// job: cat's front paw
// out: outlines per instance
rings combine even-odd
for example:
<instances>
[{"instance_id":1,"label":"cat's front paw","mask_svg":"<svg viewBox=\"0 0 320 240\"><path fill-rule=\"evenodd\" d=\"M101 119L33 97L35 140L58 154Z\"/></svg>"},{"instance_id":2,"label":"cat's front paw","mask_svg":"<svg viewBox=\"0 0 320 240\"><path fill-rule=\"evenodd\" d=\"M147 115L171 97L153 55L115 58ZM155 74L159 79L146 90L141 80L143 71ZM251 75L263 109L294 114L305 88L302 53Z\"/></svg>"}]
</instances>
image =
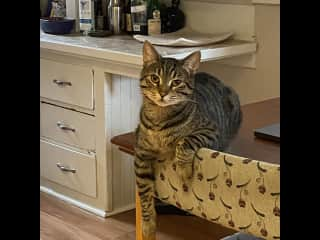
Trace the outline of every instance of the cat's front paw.
<instances>
[{"instance_id":1,"label":"cat's front paw","mask_svg":"<svg viewBox=\"0 0 320 240\"><path fill-rule=\"evenodd\" d=\"M150 219L150 221L142 221L142 229L143 239L146 240L155 240L156 232L156 220L154 219Z\"/></svg>"},{"instance_id":2,"label":"cat's front paw","mask_svg":"<svg viewBox=\"0 0 320 240\"><path fill-rule=\"evenodd\" d=\"M179 164L178 162L177 166L176 171L179 177L184 181L186 181L192 178L193 176L193 164Z\"/></svg>"},{"instance_id":3,"label":"cat's front paw","mask_svg":"<svg viewBox=\"0 0 320 240\"><path fill-rule=\"evenodd\" d=\"M176 171L178 175L183 181L187 181L187 180L192 178L193 176L193 170L194 154L195 154L193 150L186 148L185 149L182 145L178 145L176 148L176 160L175 158L176 164Z\"/></svg>"}]
</instances>

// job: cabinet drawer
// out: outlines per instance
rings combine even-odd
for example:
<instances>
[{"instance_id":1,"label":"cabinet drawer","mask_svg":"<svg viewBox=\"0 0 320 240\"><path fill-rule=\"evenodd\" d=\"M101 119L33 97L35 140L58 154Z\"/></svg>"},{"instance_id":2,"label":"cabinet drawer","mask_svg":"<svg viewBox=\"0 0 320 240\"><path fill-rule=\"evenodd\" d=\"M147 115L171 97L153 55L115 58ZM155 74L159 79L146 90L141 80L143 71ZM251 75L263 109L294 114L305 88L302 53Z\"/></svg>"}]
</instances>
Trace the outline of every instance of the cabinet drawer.
<instances>
[{"instance_id":1,"label":"cabinet drawer","mask_svg":"<svg viewBox=\"0 0 320 240\"><path fill-rule=\"evenodd\" d=\"M40 103L40 132L41 136L52 139L56 141L71 145L80 148L90 150L95 150L95 117L60 107L44 103Z\"/></svg>"},{"instance_id":2,"label":"cabinet drawer","mask_svg":"<svg viewBox=\"0 0 320 240\"><path fill-rule=\"evenodd\" d=\"M87 195L92 197L96 197L96 160L94 155L85 154L70 150L66 148L41 140L40 141L40 172L42 177ZM71 172L70 170L75 171Z\"/></svg>"},{"instance_id":3,"label":"cabinet drawer","mask_svg":"<svg viewBox=\"0 0 320 240\"><path fill-rule=\"evenodd\" d=\"M51 60L41 59L40 62L40 96L51 99L78 106L89 109L93 109L93 74L90 68L81 66L63 63L56 62Z\"/></svg>"}]
</instances>

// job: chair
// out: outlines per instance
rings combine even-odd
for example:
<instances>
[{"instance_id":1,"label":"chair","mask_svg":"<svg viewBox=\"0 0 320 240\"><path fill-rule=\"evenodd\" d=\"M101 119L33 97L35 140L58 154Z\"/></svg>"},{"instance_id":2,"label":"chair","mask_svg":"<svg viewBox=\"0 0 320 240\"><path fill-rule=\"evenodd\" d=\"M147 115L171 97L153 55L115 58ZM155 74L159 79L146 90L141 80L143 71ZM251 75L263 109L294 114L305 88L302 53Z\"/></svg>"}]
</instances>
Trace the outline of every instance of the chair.
<instances>
[{"instance_id":1,"label":"chair","mask_svg":"<svg viewBox=\"0 0 320 240\"><path fill-rule=\"evenodd\" d=\"M235 155L204 148L200 149L195 160L193 180L186 183L182 182L175 172L175 166L171 161L157 162L155 186L156 190L155 197L166 203L173 205L194 215L229 228L261 238L268 239L280 239L280 163L278 158L280 149L279 144L260 140L253 140L253 129L277 120L279 116L279 98L249 105L243 107L244 119L239 135L233 145L239 150ZM134 135L130 133L115 137L110 141L114 144L118 145L120 150L133 155ZM139 197L136 193L136 240L143 240L141 228L141 213ZM251 149L251 155L259 156L263 161L250 159L239 156L244 152L248 153Z\"/></svg>"},{"instance_id":2,"label":"chair","mask_svg":"<svg viewBox=\"0 0 320 240\"><path fill-rule=\"evenodd\" d=\"M156 178L155 183L156 192L155 197L164 202L168 203L197 216L235 230L241 232L249 233L255 236L267 239L280 239L280 166L277 164L272 164L241 157L208 149L203 148L198 151L198 156L195 160L194 169L194 177L190 182L184 183L181 180L175 173L176 166L171 162L157 162L158 166L155 173ZM143 240L141 229L141 215L140 200L138 194L136 194L136 224L137 240Z\"/></svg>"}]
</instances>

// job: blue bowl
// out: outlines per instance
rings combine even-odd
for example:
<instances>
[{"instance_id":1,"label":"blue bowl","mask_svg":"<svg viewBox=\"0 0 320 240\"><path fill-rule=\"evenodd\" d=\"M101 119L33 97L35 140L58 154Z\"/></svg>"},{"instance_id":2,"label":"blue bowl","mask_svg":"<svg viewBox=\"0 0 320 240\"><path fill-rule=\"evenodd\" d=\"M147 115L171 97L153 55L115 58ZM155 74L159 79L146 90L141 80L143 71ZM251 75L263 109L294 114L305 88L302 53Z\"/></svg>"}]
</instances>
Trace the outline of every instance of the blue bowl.
<instances>
[{"instance_id":1,"label":"blue bowl","mask_svg":"<svg viewBox=\"0 0 320 240\"><path fill-rule=\"evenodd\" d=\"M69 34L72 30L74 26L75 20L73 19L60 19L44 18L40 18L40 25L43 31L43 32L51 34Z\"/></svg>"}]
</instances>

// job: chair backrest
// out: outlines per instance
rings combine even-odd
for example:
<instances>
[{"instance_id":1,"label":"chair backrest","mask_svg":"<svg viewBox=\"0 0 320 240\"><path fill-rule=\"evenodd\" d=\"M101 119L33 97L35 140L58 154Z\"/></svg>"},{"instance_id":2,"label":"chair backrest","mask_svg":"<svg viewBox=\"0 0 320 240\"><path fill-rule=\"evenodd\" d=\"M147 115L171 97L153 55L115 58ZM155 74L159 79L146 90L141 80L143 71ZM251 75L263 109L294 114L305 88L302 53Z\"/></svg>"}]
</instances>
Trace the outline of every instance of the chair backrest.
<instances>
[{"instance_id":1,"label":"chair backrest","mask_svg":"<svg viewBox=\"0 0 320 240\"><path fill-rule=\"evenodd\" d=\"M280 166L275 164L271 164L203 148L198 153L194 165L194 177L188 182L182 182L175 172L175 166L174 162L165 161L157 164L156 171L156 197L167 203L174 205L191 213L197 216L233 229L267 239L280 239Z\"/></svg>"}]
</instances>

